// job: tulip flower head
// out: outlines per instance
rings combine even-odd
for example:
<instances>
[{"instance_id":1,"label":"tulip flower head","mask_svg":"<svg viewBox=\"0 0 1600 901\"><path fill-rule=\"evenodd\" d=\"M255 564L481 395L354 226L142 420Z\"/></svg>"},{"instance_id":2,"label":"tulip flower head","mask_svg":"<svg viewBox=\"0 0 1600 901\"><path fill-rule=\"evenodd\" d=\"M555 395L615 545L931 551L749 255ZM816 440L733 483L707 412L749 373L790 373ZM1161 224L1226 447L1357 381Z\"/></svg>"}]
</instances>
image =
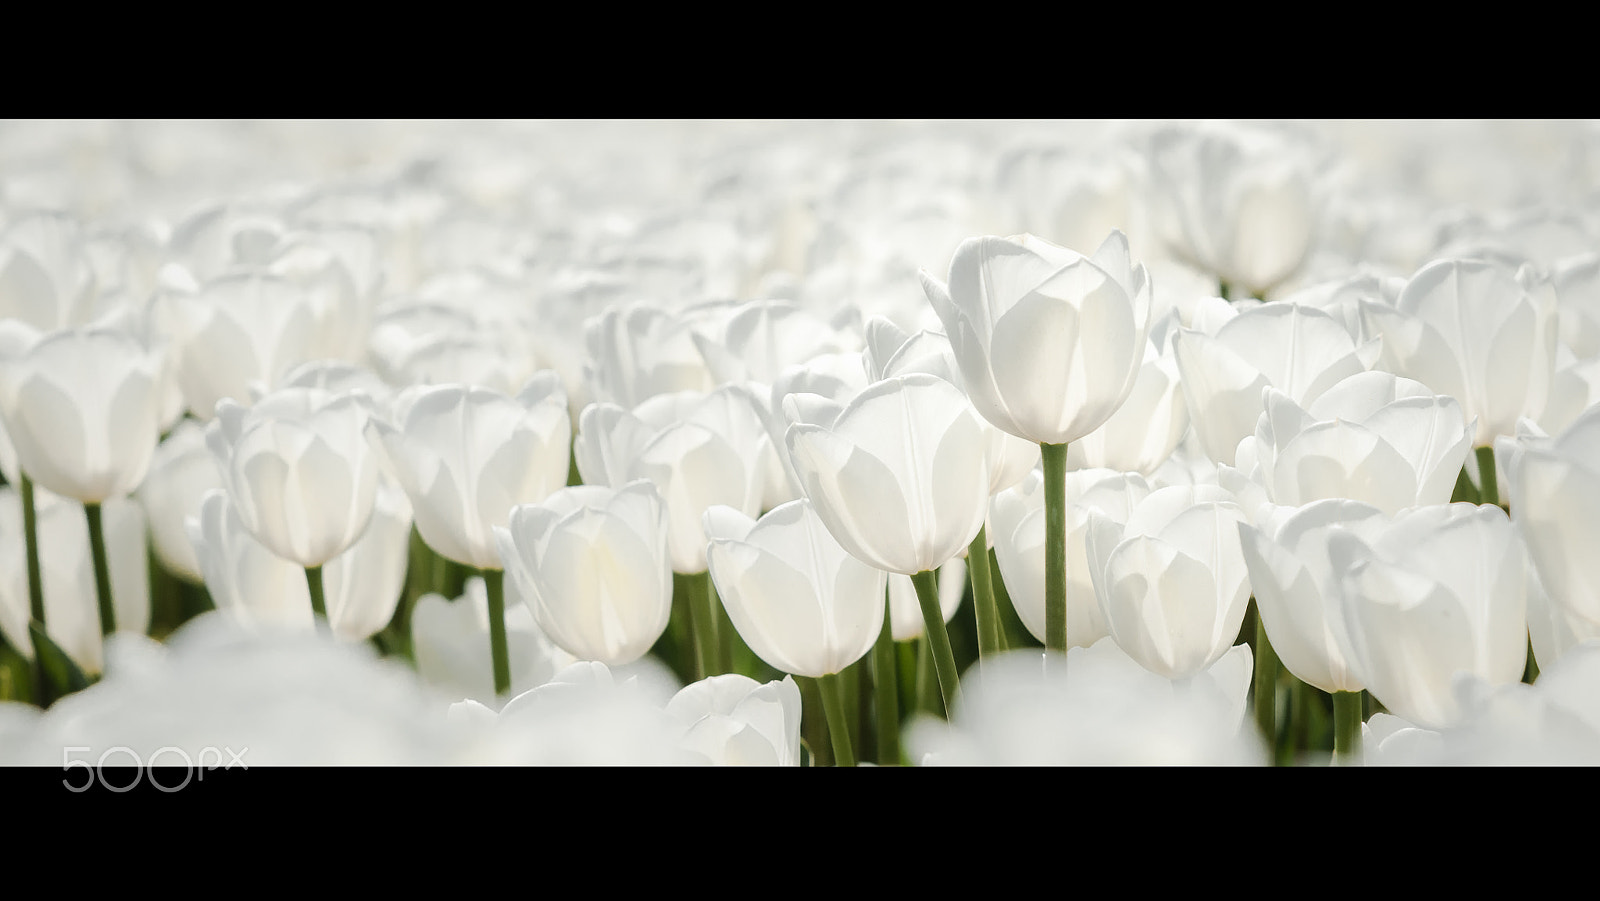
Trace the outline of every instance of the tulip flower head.
<instances>
[{"instance_id":1,"label":"tulip flower head","mask_svg":"<svg viewBox=\"0 0 1600 901\"><path fill-rule=\"evenodd\" d=\"M791 423L786 435L787 448L806 495L831 534L852 556L886 571L910 575L933 570L967 547L984 523L990 484L985 431L960 389L939 378L921 373L877 381L844 406L816 395L788 395L784 409Z\"/></svg>"},{"instance_id":2,"label":"tulip flower head","mask_svg":"<svg viewBox=\"0 0 1600 901\"><path fill-rule=\"evenodd\" d=\"M420 386L405 390L395 404L398 428L375 419L369 421L367 436L382 453L411 502L418 530L429 547L449 559L479 568L502 569L492 528L509 524L511 510L519 504L539 503L567 483L571 429L564 388L554 371L538 373L515 398L477 387L462 385Z\"/></svg>"},{"instance_id":3,"label":"tulip flower head","mask_svg":"<svg viewBox=\"0 0 1600 901\"><path fill-rule=\"evenodd\" d=\"M840 672L870 651L883 626L886 574L848 554L831 535L808 499L785 504L756 520L728 507L711 507L704 519L711 576L734 627L756 655L780 671L815 678Z\"/></svg>"},{"instance_id":4,"label":"tulip flower head","mask_svg":"<svg viewBox=\"0 0 1600 901\"><path fill-rule=\"evenodd\" d=\"M159 359L132 337L111 329L88 328L51 333L0 363L0 411L23 472L48 491L86 503L98 503L132 492L144 478L159 438L161 376Z\"/></svg>"},{"instance_id":5,"label":"tulip flower head","mask_svg":"<svg viewBox=\"0 0 1600 901\"><path fill-rule=\"evenodd\" d=\"M666 508L653 484L641 479L616 489L588 485L562 488L540 503L513 508L507 527L494 527L499 556L542 631L556 644L579 659L619 666L642 658L665 630L671 611L672 581L667 549Z\"/></svg>"},{"instance_id":6,"label":"tulip flower head","mask_svg":"<svg viewBox=\"0 0 1600 901\"><path fill-rule=\"evenodd\" d=\"M1057 444L1074 441L1105 424L1134 389L1151 323L1150 282L1143 266L1131 264L1127 240L1121 232L1113 232L1091 258L1031 236L971 238L961 244L952 260L948 285L922 272L922 285L950 340L973 406L991 423L1032 443Z\"/></svg>"}]
</instances>

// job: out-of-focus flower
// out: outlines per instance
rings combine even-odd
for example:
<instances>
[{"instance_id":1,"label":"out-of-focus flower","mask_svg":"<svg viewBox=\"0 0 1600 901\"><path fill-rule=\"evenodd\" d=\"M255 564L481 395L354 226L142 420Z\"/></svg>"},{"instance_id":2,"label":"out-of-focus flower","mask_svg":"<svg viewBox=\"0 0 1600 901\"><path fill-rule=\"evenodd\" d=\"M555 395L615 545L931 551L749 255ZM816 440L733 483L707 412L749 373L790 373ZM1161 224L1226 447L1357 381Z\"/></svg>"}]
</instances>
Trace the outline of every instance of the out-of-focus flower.
<instances>
[{"instance_id":1,"label":"out-of-focus flower","mask_svg":"<svg viewBox=\"0 0 1600 901\"><path fill-rule=\"evenodd\" d=\"M1172 454L1189 429L1189 415L1175 361L1170 349L1163 354L1152 344L1146 343L1143 363L1138 372L1133 390L1119 410L1098 429L1074 442L1068 448L1067 464L1070 469L1106 469L1152 475Z\"/></svg>"},{"instance_id":2,"label":"out-of-focus flower","mask_svg":"<svg viewBox=\"0 0 1600 901\"><path fill-rule=\"evenodd\" d=\"M1325 498L1348 498L1370 504L1391 515L1406 507L1448 503L1463 464L1470 451L1471 433L1454 398L1436 395L1423 384L1385 372L1371 370L1340 381L1304 409L1277 388L1263 388L1264 407L1254 435L1242 440L1235 461L1263 487L1268 498L1279 505L1300 506Z\"/></svg>"},{"instance_id":3,"label":"out-of-focus flower","mask_svg":"<svg viewBox=\"0 0 1600 901\"><path fill-rule=\"evenodd\" d=\"M1269 386L1279 389L1298 405L1306 406L1338 382L1369 368L1370 358L1376 358L1377 344L1357 346L1343 326L1322 310L1298 305L1274 303L1247 310L1223 323L1214 337L1195 330L1181 330L1173 336L1173 348L1193 429L1206 453L1216 463L1232 465L1239 440L1253 433L1262 412L1262 390Z\"/></svg>"},{"instance_id":4,"label":"out-of-focus flower","mask_svg":"<svg viewBox=\"0 0 1600 901\"><path fill-rule=\"evenodd\" d=\"M266 396L250 409L226 400L219 403L216 417L207 428L206 438L240 520L259 541L278 556L306 567L319 567L346 551L363 534L371 517L379 478L379 463L363 433L371 416L370 400L358 394L336 396L314 389L285 389Z\"/></svg>"},{"instance_id":5,"label":"out-of-focus flower","mask_svg":"<svg viewBox=\"0 0 1600 901\"><path fill-rule=\"evenodd\" d=\"M102 643L87 521L79 503L36 489L38 542L47 634L84 671L97 674L103 668ZM113 499L102 506L113 602L118 632L142 633L149 627L150 611L145 519L137 503L124 499ZM0 535L6 536L0 547L0 628L13 648L31 658L33 647L28 628L30 609L20 495L10 486L0 489Z\"/></svg>"},{"instance_id":6,"label":"out-of-focus flower","mask_svg":"<svg viewBox=\"0 0 1600 901\"><path fill-rule=\"evenodd\" d=\"M1543 623L1531 622L1535 656L1543 669L1579 641L1600 637L1600 514L1600 407L1591 407L1559 436L1524 447L1518 454L1496 454L1507 457L1513 516L1552 608L1545 616L1556 621L1557 627L1545 628Z\"/></svg>"},{"instance_id":7,"label":"out-of-focus flower","mask_svg":"<svg viewBox=\"0 0 1600 901\"><path fill-rule=\"evenodd\" d=\"M630 411L609 403L594 403L583 411L573 451L585 484L619 487L640 478L654 483L667 507L673 570L687 575L707 570L702 516L711 505L727 505L756 516L777 462L754 399L740 386L726 386L708 394L689 392L656 395Z\"/></svg>"},{"instance_id":8,"label":"out-of-focus flower","mask_svg":"<svg viewBox=\"0 0 1600 901\"><path fill-rule=\"evenodd\" d=\"M417 528L426 544L448 559L483 569L502 569L492 528L507 526L512 509L520 504L539 503L567 483L571 428L564 391L554 371L538 373L515 398L465 384L408 388L396 402L397 429L377 419L369 420L368 436L379 449L411 501Z\"/></svg>"},{"instance_id":9,"label":"out-of-focus flower","mask_svg":"<svg viewBox=\"0 0 1600 901\"><path fill-rule=\"evenodd\" d=\"M1475 447L1491 446L1496 436L1513 435L1518 418L1538 416L1545 408L1553 372L1559 322L1554 289L1526 267L1513 274L1499 266L1478 260L1442 260L1424 267L1409 281L1393 307L1377 303L1362 303L1362 314L1370 333L1382 337L1382 354L1377 367L1420 381L1435 392L1453 397L1461 404L1463 421L1477 420L1472 442Z\"/></svg>"},{"instance_id":10,"label":"out-of-focus flower","mask_svg":"<svg viewBox=\"0 0 1600 901\"><path fill-rule=\"evenodd\" d=\"M816 395L788 395L784 410L792 423L786 435L787 447L807 497L832 535L852 556L886 571L909 575L933 570L968 546L984 523L990 484L984 430L960 389L937 377L920 373L883 380L868 387L845 406Z\"/></svg>"},{"instance_id":11,"label":"out-of-focus flower","mask_svg":"<svg viewBox=\"0 0 1600 901\"><path fill-rule=\"evenodd\" d=\"M584 365L585 380L595 399L614 403L625 408L634 408L654 395L684 391L710 391L715 387L711 374L694 342L693 333L688 322L659 307L646 304L636 304L609 310L585 326L590 361Z\"/></svg>"},{"instance_id":12,"label":"out-of-focus flower","mask_svg":"<svg viewBox=\"0 0 1600 901\"><path fill-rule=\"evenodd\" d=\"M159 438L160 392L160 360L132 337L111 329L88 328L50 333L0 364L0 410L23 472L45 489L84 503L97 503L131 492L143 480Z\"/></svg>"},{"instance_id":13,"label":"out-of-focus flower","mask_svg":"<svg viewBox=\"0 0 1600 901\"><path fill-rule=\"evenodd\" d=\"M1533 575L1523 543L1503 509L1491 506L1454 504L1408 509L1366 538L1345 530L1328 537L1332 569L1341 575L1340 610L1344 625L1342 652L1366 688L1392 712L1432 729L1450 724L1460 713L1450 685L1457 673L1471 673L1495 685L1518 681L1524 670L1528 643L1527 600Z\"/></svg>"},{"instance_id":14,"label":"out-of-focus flower","mask_svg":"<svg viewBox=\"0 0 1600 901\"><path fill-rule=\"evenodd\" d=\"M706 764L704 756L681 745L682 727L665 709L677 686L658 672L645 669L622 677L600 662L578 662L560 671L549 681L508 701L489 735L476 753L476 762L561 766L616 765L621 766Z\"/></svg>"},{"instance_id":15,"label":"out-of-focus flower","mask_svg":"<svg viewBox=\"0 0 1600 901\"><path fill-rule=\"evenodd\" d=\"M180 384L190 412L203 421L211 419L222 398L245 404L257 391L271 391L286 372L309 358L318 326L315 312L304 289L285 279L261 273L239 273L219 277L191 293L173 293L165 302L173 323L173 346Z\"/></svg>"},{"instance_id":16,"label":"out-of-focus flower","mask_svg":"<svg viewBox=\"0 0 1600 901\"><path fill-rule=\"evenodd\" d=\"M222 614L207 614L189 622L163 645L138 635L118 634L108 641L106 679L57 702L39 720L32 740L22 751L22 763L61 766L63 747L74 749L73 757L93 764L104 756L107 765L154 761L165 770L160 784L182 787L185 760L195 766L356 765L439 765L471 760L474 736L457 728L441 728L440 703L403 664L378 660L368 645L334 643L310 633L252 634Z\"/></svg>"},{"instance_id":17,"label":"out-of-focus flower","mask_svg":"<svg viewBox=\"0 0 1600 901\"><path fill-rule=\"evenodd\" d=\"M909 752L924 765L1019 765L1023 766L1098 765L1258 765L1266 759L1254 729L1241 729L1253 658L1247 645L1236 646L1182 687L1141 667L1107 638L1090 647L1073 647L1063 659L1053 652L1015 651L968 670L958 706L949 725L925 717L914 723L905 738Z\"/></svg>"},{"instance_id":18,"label":"out-of-focus flower","mask_svg":"<svg viewBox=\"0 0 1600 901\"><path fill-rule=\"evenodd\" d=\"M1295 272L1307 255L1316 225L1311 160L1304 152L1280 136L1255 129L1211 127L1174 127L1155 134L1149 158L1157 196L1167 201L1163 226L1171 248L1181 257L1258 297L1264 295Z\"/></svg>"},{"instance_id":19,"label":"out-of-focus flower","mask_svg":"<svg viewBox=\"0 0 1600 901\"><path fill-rule=\"evenodd\" d=\"M1240 548L1238 526L1246 517L1228 492L1215 486L1173 486L1154 491L1131 508L1125 524L1098 512L1090 512L1085 548L1091 576L1110 634L1125 652L1151 671L1173 679L1189 678L1217 661L1229 649L1242 624L1250 592L1248 573Z\"/></svg>"},{"instance_id":20,"label":"out-of-focus flower","mask_svg":"<svg viewBox=\"0 0 1600 901\"><path fill-rule=\"evenodd\" d=\"M832 536L808 499L786 503L757 520L729 507L712 507L703 518L711 576L734 628L758 657L783 672L816 678L842 671L870 651L884 624L885 573L848 554Z\"/></svg>"},{"instance_id":21,"label":"out-of-focus flower","mask_svg":"<svg viewBox=\"0 0 1600 901\"><path fill-rule=\"evenodd\" d=\"M801 694L792 677L763 684L740 674L716 675L682 688L666 705L666 712L684 725L683 747L705 755L713 765L759 766L799 766Z\"/></svg>"},{"instance_id":22,"label":"out-of-focus flower","mask_svg":"<svg viewBox=\"0 0 1600 901\"><path fill-rule=\"evenodd\" d=\"M214 457L206 446L204 426L187 419L180 422L155 450L150 469L138 490L137 497L148 517L152 546L160 563L169 571L191 582L202 582L203 576L185 525L186 519L198 515L203 498L210 491L224 489L224 480Z\"/></svg>"},{"instance_id":23,"label":"out-of-focus flower","mask_svg":"<svg viewBox=\"0 0 1600 901\"><path fill-rule=\"evenodd\" d=\"M9 224L0 240L0 319L16 319L39 331L46 332L83 324L92 319L97 290L97 283L80 224L71 216L59 213L40 212L18 218Z\"/></svg>"},{"instance_id":24,"label":"out-of-focus flower","mask_svg":"<svg viewBox=\"0 0 1600 901\"><path fill-rule=\"evenodd\" d=\"M483 651L489 642L488 598L483 578L473 577L466 580L464 595L452 601L432 593L419 598L411 613L412 644L418 673L428 682L444 691L489 705L496 701L491 660ZM545 683L577 659L551 642L534 622L531 605L508 603L505 613L512 696L518 695ZM509 584L508 595L519 589Z\"/></svg>"},{"instance_id":25,"label":"out-of-focus flower","mask_svg":"<svg viewBox=\"0 0 1600 901\"><path fill-rule=\"evenodd\" d=\"M1113 232L1091 258L1031 236L971 238L961 244L952 260L948 285L923 272L922 285L948 336L973 405L991 423L1029 442L1055 444L1074 441L1106 423L1133 390L1151 323L1150 283L1143 266L1131 264L1127 240L1121 232Z\"/></svg>"},{"instance_id":26,"label":"out-of-focus flower","mask_svg":"<svg viewBox=\"0 0 1600 901\"><path fill-rule=\"evenodd\" d=\"M644 655L666 629L671 610L672 581L667 549L666 510L654 485L641 479L616 489L586 485L560 489L539 504L514 507L507 527L495 526L495 536L507 574L532 611L537 625L552 641L577 658L615 666L630 663Z\"/></svg>"}]
</instances>

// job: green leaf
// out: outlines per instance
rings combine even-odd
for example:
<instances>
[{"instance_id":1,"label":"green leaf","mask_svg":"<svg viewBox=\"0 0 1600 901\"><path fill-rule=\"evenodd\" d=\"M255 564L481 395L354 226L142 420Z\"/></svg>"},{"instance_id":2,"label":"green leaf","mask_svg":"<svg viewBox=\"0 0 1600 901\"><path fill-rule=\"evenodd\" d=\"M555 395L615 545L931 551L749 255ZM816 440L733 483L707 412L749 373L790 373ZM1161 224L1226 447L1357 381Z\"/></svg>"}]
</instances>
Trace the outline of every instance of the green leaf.
<instances>
[{"instance_id":1,"label":"green leaf","mask_svg":"<svg viewBox=\"0 0 1600 901\"><path fill-rule=\"evenodd\" d=\"M91 684L91 680L54 641L50 639L44 630L35 620L29 623L29 632L46 680L49 684L55 697L82 690Z\"/></svg>"}]
</instances>

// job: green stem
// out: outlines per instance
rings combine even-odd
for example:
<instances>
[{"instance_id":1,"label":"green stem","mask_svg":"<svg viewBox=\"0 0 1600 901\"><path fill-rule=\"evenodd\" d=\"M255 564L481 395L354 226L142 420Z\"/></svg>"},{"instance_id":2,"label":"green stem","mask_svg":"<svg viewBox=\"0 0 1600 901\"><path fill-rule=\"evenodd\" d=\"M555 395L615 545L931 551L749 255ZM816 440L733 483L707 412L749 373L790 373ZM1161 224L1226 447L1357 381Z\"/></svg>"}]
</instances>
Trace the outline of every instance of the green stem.
<instances>
[{"instance_id":1,"label":"green stem","mask_svg":"<svg viewBox=\"0 0 1600 901\"><path fill-rule=\"evenodd\" d=\"M995 596L991 574L986 527L981 527L968 550L968 572L973 590L980 654L980 658L986 658L1004 652L1006 648L1000 614Z\"/></svg>"},{"instance_id":2,"label":"green stem","mask_svg":"<svg viewBox=\"0 0 1600 901\"><path fill-rule=\"evenodd\" d=\"M1258 614L1256 629L1254 686L1255 690L1255 716L1257 724L1269 751L1269 755L1276 759L1276 692L1279 661L1268 639L1263 621Z\"/></svg>"},{"instance_id":3,"label":"green stem","mask_svg":"<svg viewBox=\"0 0 1600 901\"><path fill-rule=\"evenodd\" d=\"M42 587L40 560L38 548L37 525L34 485L32 480L24 473L21 477L21 494L23 510L28 586L31 617L43 627L46 623Z\"/></svg>"},{"instance_id":4,"label":"green stem","mask_svg":"<svg viewBox=\"0 0 1600 901\"><path fill-rule=\"evenodd\" d=\"M1065 479L1068 444L1041 444L1044 480L1046 519L1046 573L1045 596L1046 620L1046 647L1064 654L1068 649L1066 597L1066 518Z\"/></svg>"},{"instance_id":5,"label":"green stem","mask_svg":"<svg viewBox=\"0 0 1600 901\"><path fill-rule=\"evenodd\" d=\"M724 674L733 672L733 641L735 630L725 608L721 603L711 574L707 571L703 576L708 607L710 612L716 635L716 673Z\"/></svg>"},{"instance_id":6,"label":"green stem","mask_svg":"<svg viewBox=\"0 0 1600 901\"><path fill-rule=\"evenodd\" d=\"M911 640L915 647L915 660L916 674L915 685L916 709L922 712L933 714L937 712L937 683L932 674L934 670L932 656L931 643L926 635Z\"/></svg>"},{"instance_id":7,"label":"green stem","mask_svg":"<svg viewBox=\"0 0 1600 901\"><path fill-rule=\"evenodd\" d=\"M933 655L934 664L944 705L944 713L947 719L951 714L959 694L959 676L938 596L937 573L930 570L912 575L924 621L926 636Z\"/></svg>"},{"instance_id":8,"label":"green stem","mask_svg":"<svg viewBox=\"0 0 1600 901\"><path fill-rule=\"evenodd\" d=\"M807 677L796 678L802 694L802 740L811 753L814 766L826 766L832 763L832 752L825 739L824 733L828 731L826 717L819 719L819 709L825 705L820 684L821 680Z\"/></svg>"},{"instance_id":9,"label":"green stem","mask_svg":"<svg viewBox=\"0 0 1600 901\"><path fill-rule=\"evenodd\" d=\"M1535 684L1539 676L1540 671L1532 645L1530 636L1522 682L1530 685Z\"/></svg>"},{"instance_id":10,"label":"green stem","mask_svg":"<svg viewBox=\"0 0 1600 901\"><path fill-rule=\"evenodd\" d=\"M898 663L891 625L888 602L884 606L883 625L872 652L872 672L875 695L875 717L877 760L880 766L891 766L900 764L899 703L897 681Z\"/></svg>"},{"instance_id":11,"label":"green stem","mask_svg":"<svg viewBox=\"0 0 1600 901\"><path fill-rule=\"evenodd\" d=\"M310 597L310 601L317 630L331 629L326 608L324 586L321 566L305 567L305 571Z\"/></svg>"},{"instance_id":12,"label":"green stem","mask_svg":"<svg viewBox=\"0 0 1600 901\"><path fill-rule=\"evenodd\" d=\"M696 680L704 679L719 672L717 665L718 644L715 614L710 596L710 576L707 572L685 576L680 583L687 593L690 624L695 654Z\"/></svg>"},{"instance_id":13,"label":"green stem","mask_svg":"<svg viewBox=\"0 0 1600 901\"><path fill-rule=\"evenodd\" d=\"M1333 693L1335 725L1335 763L1341 765L1353 765L1358 762L1361 750L1362 706L1362 692L1341 692Z\"/></svg>"},{"instance_id":14,"label":"green stem","mask_svg":"<svg viewBox=\"0 0 1600 901\"><path fill-rule=\"evenodd\" d=\"M829 730L836 766L854 767L856 763L850 739L839 674L829 674L818 679Z\"/></svg>"},{"instance_id":15,"label":"green stem","mask_svg":"<svg viewBox=\"0 0 1600 901\"><path fill-rule=\"evenodd\" d=\"M507 638L505 623L504 570L480 570L487 590L491 653L496 697L506 694L511 689L511 679Z\"/></svg>"},{"instance_id":16,"label":"green stem","mask_svg":"<svg viewBox=\"0 0 1600 901\"><path fill-rule=\"evenodd\" d=\"M107 637L116 630L116 621L113 607L107 555L105 543L101 506L97 503L85 503L84 508L88 524L102 635Z\"/></svg>"},{"instance_id":17,"label":"green stem","mask_svg":"<svg viewBox=\"0 0 1600 901\"><path fill-rule=\"evenodd\" d=\"M1225 280L1219 278L1219 296L1223 299L1231 302L1234 299L1232 286Z\"/></svg>"},{"instance_id":18,"label":"green stem","mask_svg":"<svg viewBox=\"0 0 1600 901\"><path fill-rule=\"evenodd\" d=\"M1480 503L1491 505L1500 505L1499 497L1494 452L1492 447L1486 446L1476 448L1476 457L1479 470L1481 493Z\"/></svg>"}]
</instances>

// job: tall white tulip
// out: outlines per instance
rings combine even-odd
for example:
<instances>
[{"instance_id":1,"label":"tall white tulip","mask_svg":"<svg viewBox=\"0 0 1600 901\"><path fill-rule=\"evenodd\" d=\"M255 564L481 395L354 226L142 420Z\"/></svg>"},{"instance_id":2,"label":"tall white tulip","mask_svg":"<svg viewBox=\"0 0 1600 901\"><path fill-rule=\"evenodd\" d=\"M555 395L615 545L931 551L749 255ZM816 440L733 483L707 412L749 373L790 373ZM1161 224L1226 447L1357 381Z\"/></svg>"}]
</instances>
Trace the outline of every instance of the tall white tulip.
<instances>
[{"instance_id":1,"label":"tall white tulip","mask_svg":"<svg viewBox=\"0 0 1600 901\"><path fill-rule=\"evenodd\" d=\"M1066 444L1092 432L1113 415L1134 388L1150 326L1150 284L1143 265L1132 265L1126 237L1114 231L1091 258L1032 236L970 238L962 243L951 262L948 284L921 272L922 285L948 336L974 407L989 421L1012 434L1038 444Z\"/></svg>"},{"instance_id":2,"label":"tall white tulip","mask_svg":"<svg viewBox=\"0 0 1600 901\"><path fill-rule=\"evenodd\" d=\"M369 400L357 394L337 396L314 389L286 389L269 395L248 409L226 399L218 404L217 415L208 427L206 437L242 523L272 553L307 568L320 567L349 548L362 535L372 514L380 466L363 433L370 418Z\"/></svg>"},{"instance_id":3,"label":"tall white tulip","mask_svg":"<svg viewBox=\"0 0 1600 901\"><path fill-rule=\"evenodd\" d=\"M991 483L986 432L959 388L932 375L917 373L878 381L844 405L816 395L793 394L784 399L786 416L793 422L786 434L787 448L806 495L830 533L852 555L883 570L913 576L947 709L959 689L959 679L940 609L934 570L973 542L984 522Z\"/></svg>"},{"instance_id":4,"label":"tall white tulip","mask_svg":"<svg viewBox=\"0 0 1600 901\"><path fill-rule=\"evenodd\" d=\"M1499 265L1476 260L1442 260L1424 267L1407 283L1393 307L1371 302L1362 304L1362 315L1370 332L1383 338L1379 367L1419 381L1438 393L1454 397L1461 405L1463 422L1476 419L1473 447L1490 447L1497 435L1513 436L1519 417L1537 418L1544 410L1555 365L1559 318L1553 287L1526 268L1513 274Z\"/></svg>"}]
</instances>

